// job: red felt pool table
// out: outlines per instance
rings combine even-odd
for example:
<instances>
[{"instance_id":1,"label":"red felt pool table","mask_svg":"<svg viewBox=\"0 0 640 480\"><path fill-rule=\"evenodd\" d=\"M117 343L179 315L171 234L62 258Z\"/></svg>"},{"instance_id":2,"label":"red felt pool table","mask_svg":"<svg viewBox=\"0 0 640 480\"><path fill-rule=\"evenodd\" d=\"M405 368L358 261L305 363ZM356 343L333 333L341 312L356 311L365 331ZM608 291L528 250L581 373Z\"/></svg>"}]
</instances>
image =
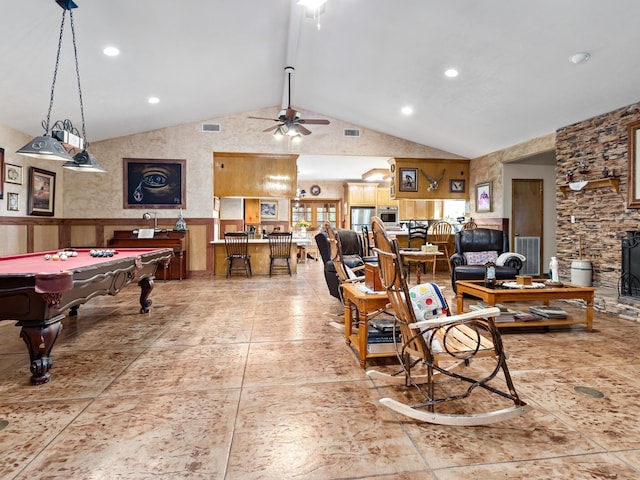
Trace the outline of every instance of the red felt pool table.
<instances>
[{"instance_id":1,"label":"red felt pool table","mask_svg":"<svg viewBox=\"0 0 640 480\"><path fill-rule=\"evenodd\" d=\"M38 385L48 382L51 377L50 370L52 363L50 353L62 327L60 322L65 316L65 311L70 310L69 315L75 315L80 305L99 295L115 295L123 288L135 280L141 288L140 303L140 313L148 313L151 302L149 295L153 287L153 280L159 264L167 265L173 254L172 249L135 248L117 249L112 257L92 257L89 249L74 249L78 256L69 256L67 260L45 260L45 255L53 255L58 252L42 252L0 257L0 320L14 320L21 329L20 335L28 346L31 363L31 384Z\"/></svg>"}]
</instances>

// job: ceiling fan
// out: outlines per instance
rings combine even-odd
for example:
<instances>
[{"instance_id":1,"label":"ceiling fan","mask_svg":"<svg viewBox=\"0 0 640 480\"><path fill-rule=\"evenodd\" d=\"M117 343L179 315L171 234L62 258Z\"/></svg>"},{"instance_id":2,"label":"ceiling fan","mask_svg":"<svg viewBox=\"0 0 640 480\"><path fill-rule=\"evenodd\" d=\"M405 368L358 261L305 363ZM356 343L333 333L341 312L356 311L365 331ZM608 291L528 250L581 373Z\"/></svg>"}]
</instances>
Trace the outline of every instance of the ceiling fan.
<instances>
[{"instance_id":1,"label":"ceiling fan","mask_svg":"<svg viewBox=\"0 0 640 480\"><path fill-rule=\"evenodd\" d=\"M262 132L274 132L274 136L288 135L292 137L311 134L312 132L302 125L305 124L326 125L330 124L329 120L323 119L303 119L299 112L291 108L291 75L294 70L293 67L288 66L284 68L287 74L288 88L288 93L287 108L280 111L278 118L270 118L249 116L249 118L263 120L268 120L278 122L275 126L267 128Z\"/></svg>"}]
</instances>

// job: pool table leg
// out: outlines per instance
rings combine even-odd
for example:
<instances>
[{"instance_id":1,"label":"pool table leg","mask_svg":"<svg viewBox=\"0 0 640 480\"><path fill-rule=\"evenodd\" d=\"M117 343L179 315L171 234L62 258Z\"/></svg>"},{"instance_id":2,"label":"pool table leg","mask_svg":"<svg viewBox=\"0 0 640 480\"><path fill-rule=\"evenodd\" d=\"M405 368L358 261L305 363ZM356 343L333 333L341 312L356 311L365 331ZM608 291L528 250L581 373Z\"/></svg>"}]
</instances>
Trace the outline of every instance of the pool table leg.
<instances>
[{"instance_id":1,"label":"pool table leg","mask_svg":"<svg viewBox=\"0 0 640 480\"><path fill-rule=\"evenodd\" d=\"M146 277L139 281L139 285L141 289L140 302L141 308L139 313L149 313L152 301L148 298L154 286L153 277Z\"/></svg>"},{"instance_id":2,"label":"pool table leg","mask_svg":"<svg viewBox=\"0 0 640 480\"><path fill-rule=\"evenodd\" d=\"M38 385L46 383L50 381L51 375L49 371L53 364L53 361L50 356L51 351L59 334L62 329L62 325L60 321L65 316L61 316L58 320L45 326L22 326L20 335L27 345L31 361L30 370L32 374L31 381L31 385Z\"/></svg>"}]
</instances>

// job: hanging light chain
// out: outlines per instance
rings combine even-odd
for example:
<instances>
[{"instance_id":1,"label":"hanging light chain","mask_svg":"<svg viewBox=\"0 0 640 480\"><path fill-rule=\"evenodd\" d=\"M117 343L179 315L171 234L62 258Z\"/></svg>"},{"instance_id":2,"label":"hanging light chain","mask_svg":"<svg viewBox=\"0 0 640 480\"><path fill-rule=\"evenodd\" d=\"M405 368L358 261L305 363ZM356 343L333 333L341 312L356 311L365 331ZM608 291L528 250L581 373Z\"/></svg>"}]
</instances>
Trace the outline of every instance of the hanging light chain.
<instances>
[{"instance_id":1,"label":"hanging light chain","mask_svg":"<svg viewBox=\"0 0 640 480\"><path fill-rule=\"evenodd\" d=\"M59 38L57 51L56 60L50 94L50 102L48 110L46 119L46 123L43 122L43 126L45 129L45 134L49 133L50 118L54 100L54 94L57 75L60 59L62 40L64 31L64 27L66 15L66 10L63 9Z\"/></svg>"},{"instance_id":2,"label":"hanging light chain","mask_svg":"<svg viewBox=\"0 0 640 480\"><path fill-rule=\"evenodd\" d=\"M82 136L84 144L84 149L87 148L84 113L83 104L83 100L81 88L79 68L77 48L76 41L75 31L73 17L73 12L69 10L71 30L72 34L72 40L74 51L75 64L77 80L79 97L80 109L82 125Z\"/></svg>"}]
</instances>

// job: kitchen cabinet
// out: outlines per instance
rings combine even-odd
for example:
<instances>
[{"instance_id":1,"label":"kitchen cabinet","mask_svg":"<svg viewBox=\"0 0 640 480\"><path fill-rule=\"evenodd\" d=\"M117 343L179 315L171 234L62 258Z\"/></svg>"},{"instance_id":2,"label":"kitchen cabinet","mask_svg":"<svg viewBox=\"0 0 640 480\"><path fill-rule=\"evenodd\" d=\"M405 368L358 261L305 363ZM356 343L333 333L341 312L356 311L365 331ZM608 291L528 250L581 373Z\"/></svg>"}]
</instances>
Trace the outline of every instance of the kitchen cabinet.
<instances>
[{"instance_id":1,"label":"kitchen cabinet","mask_svg":"<svg viewBox=\"0 0 640 480\"><path fill-rule=\"evenodd\" d=\"M260 210L260 199L250 199L244 199L244 218L245 224L249 225L253 225L260 224L261 219Z\"/></svg>"},{"instance_id":2,"label":"kitchen cabinet","mask_svg":"<svg viewBox=\"0 0 640 480\"><path fill-rule=\"evenodd\" d=\"M346 195L348 206L376 206L377 198L377 184L373 183L347 183L345 187L346 189Z\"/></svg>"},{"instance_id":3,"label":"kitchen cabinet","mask_svg":"<svg viewBox=\"0 0 640 480\"><path fill-rule=\"evenodd\" d=\"M396 200L391 200L390 195L390 189L387 187L378 187L376 192L377 200L377 207L398 207L400 203Z\"/></svg>"},{"instance_id":4,"label":"kitchen cabinet","mask_svg":"<svg viewBox=\"0 0 640 480\"><path fill-rule=\"evenodd\" d=\"M398 201L399 205L399 216L400 220L412 220L410 219L422 220L433 219L442 217L442 206L443 202L423 199L419 200L414 200L402 199Z\"/></svg>"},{"instance_id":5,"label":"kitchen cabinet","mask_svg":"<svg viewBox=\"0 0 640 480\"><path fill-rule=\"evenodd\" d=\"M296 195L297 181L297 155L214 152L214 180L213 195L221 197L270 198L292 198Z\"/></svg>"}]
</instances>

